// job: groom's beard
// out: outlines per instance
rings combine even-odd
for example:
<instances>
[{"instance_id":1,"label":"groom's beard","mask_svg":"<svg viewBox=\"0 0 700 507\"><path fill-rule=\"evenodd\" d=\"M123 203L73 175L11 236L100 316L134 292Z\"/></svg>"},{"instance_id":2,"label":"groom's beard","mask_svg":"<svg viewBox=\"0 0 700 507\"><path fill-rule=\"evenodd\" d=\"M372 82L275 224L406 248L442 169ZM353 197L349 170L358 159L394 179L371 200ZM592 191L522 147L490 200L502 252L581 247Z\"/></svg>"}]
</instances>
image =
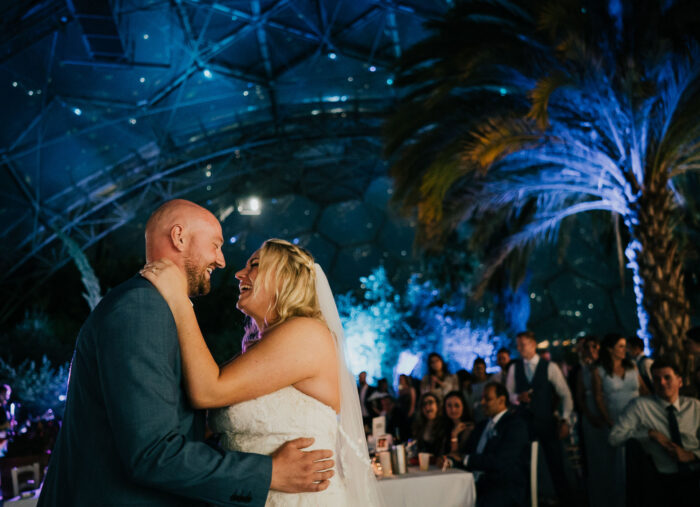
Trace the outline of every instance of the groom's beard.
<instances>
[{"instance_id":1,"label":"groom's beard","mask_svg":"<svg viewBox=\"0 0 700 507\"><path fill-rule=\"evenodd\" d=\"M187 278L189 296L194 297L209 294L211 287L211 283L209 278L207 275L207 266L201 268L197 266L189 260L185 260L184 264Z\"/></svg>"}]
</instances>

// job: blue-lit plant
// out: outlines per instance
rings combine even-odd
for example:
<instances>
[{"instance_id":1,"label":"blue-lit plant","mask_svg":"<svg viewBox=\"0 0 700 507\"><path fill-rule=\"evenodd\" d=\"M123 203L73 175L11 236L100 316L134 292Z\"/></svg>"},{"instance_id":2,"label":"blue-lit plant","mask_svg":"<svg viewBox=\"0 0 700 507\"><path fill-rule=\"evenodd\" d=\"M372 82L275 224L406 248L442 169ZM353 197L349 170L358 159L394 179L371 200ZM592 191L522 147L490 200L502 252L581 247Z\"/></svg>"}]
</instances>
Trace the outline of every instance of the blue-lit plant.
<instances>
[{"instance_id":1,"label":"blue-lit plant","mask_svg":"<svg viewBox=\"0 0 700 507\"><path fill-rule=\"evenodd\" d=\"M402 292L396 290L388 279L384 266L379 266L369 276L361 278L362 297L355 297L350 293L337 297L338 308L346 335L348 357L353 372L367 371L370 378L375 380L382 377L393 379L400 354L406 350L420 361L417 373L422 373L423 360L429 352L437 351L443 355L453 370L459 368L471 368L475 357L484 357L490 363L496 349L504 342L494 331L490 319L486 317L477 323L465 319L462 315L465 303L464 297L445 303L442 291L430 281L425 281L421 275L413 275Z\"/></svg>"},{"instance_id":2,"label":"blue-lit plant","mask_svg":"<svg viewBox=\"0 0 700 507\"><path fill-rule=\"evenodd\" d=\"M69 373L69 364L55 366L44 356L38 366L34 361L26 360L14 367L0 358L0 380L11 385L14 398L20 402L27 416L38 417L44 415L50 410L58 416L62 416L65 403Z\"/></svg>"},{"instance_id":3,"label":"blue-lit plant","mask_svg":"<svg viewBox=\"0 0 700 507\"><path fill-rule=\"evenodd\" d=\"M689 324L689 306L684 288L683 259L674 225L681 219L687 198L682 189L688 173L700 169L700 52L694 1L620 0L515 0L460 2L442 20L432 23L433 35L406 53L395 83L404 91L404 101L388 124L387 153L394 157L395 196L409 210L418 209L423 244L440 242L445 233L466 220L473 226L473 248L485 247L489 255L482 278L487 281L504 263L511 267L526 259L535 242L555 238L562 221L582 213L608 212L618 237L618 257L632 270L638 310L640 336L658 352L672 354L680 362L683 356L682 341Z\"/></svg>"}]
</instances>

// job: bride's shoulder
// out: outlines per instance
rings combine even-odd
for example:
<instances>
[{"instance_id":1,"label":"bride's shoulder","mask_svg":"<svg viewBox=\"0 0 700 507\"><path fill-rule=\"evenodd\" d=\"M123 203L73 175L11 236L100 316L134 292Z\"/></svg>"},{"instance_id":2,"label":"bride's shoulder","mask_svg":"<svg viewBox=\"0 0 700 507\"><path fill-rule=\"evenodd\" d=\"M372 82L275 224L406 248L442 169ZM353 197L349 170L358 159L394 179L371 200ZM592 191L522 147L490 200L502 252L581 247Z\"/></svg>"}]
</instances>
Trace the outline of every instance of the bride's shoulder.
<instances>
[{"instance_id":1,"label":"bride's shoulder","mask_svg":"<svg viewBox=\"0 0 700 507\"><path fill-rule=\"evenodd\" d=\"M295 337L308 341L309 339L321 341L325 341L332 337L330 330L323 321L309 317L295 317L289 319L275 327L272 331L273 334L286 336L286 338Z\"/></svg>"}]
</instances>

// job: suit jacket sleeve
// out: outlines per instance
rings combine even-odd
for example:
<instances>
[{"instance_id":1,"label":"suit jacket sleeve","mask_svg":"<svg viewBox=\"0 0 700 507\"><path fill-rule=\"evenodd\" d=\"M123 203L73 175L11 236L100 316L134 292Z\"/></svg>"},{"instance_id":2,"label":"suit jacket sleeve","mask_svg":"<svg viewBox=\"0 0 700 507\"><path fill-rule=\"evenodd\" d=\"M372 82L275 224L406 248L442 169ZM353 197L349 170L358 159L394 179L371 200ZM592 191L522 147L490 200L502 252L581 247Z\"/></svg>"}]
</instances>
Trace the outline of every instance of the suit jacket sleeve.
<instances>
[{"instance_id":1,"label":"suit jacket sleeve","mask_svg":"<svg viewBox=\"0 0 700 507\"><path fill-rule=\"evenodd\" d=\"M103 316L97 350L99 377L108 419L124 466L134 481L180 495L222 505L264 505L271 478L271 458L262 455L221 451L185 436L187 429L178 427L183 415L183 395L179 372L179 349L174 321L165 301L151 285L132 289Z\"/></svg>"},{"instance_id":2,"label":"suit jacket sleeve","mask_svg":"<svg viewBox=\"0 0 700 507\"><path fill-rule=\"evenodd\" d=\"M485 451L493 449L493 452L485 452L481 454L470 454L466 469L472 471L496 472L506 470L516 465L522 454L525 447L528 443L528 432L526 423L513 416L509 416L508 421L500 421L496 426L496 430L499 435L491 438L491 440L498 438L495 442L489 442L486 447ZM508 423L506 424L499 424L501 422Z\"/></svg>"}]
</instances>

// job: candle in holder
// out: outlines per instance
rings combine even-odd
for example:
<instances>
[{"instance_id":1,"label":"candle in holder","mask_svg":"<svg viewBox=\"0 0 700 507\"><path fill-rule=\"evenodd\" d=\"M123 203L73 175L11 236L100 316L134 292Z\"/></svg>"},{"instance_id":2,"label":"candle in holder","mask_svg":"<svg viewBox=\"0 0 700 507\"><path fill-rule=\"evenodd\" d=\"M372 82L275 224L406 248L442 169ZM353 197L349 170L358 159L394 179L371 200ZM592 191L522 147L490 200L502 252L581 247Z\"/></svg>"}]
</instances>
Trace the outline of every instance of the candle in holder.
<instances>
[{"instance_id":1,"label":"candle in holder","mask_svg":"<svg viewBox=\"0 0 700 507\"><path fill-rule=\"evenodd\" d=\"M389 476L393 475L392 472L392 467L391 452L387 451L383 451L379 453L379 459L385 476Z\"/></svg>"}]
</instances>

